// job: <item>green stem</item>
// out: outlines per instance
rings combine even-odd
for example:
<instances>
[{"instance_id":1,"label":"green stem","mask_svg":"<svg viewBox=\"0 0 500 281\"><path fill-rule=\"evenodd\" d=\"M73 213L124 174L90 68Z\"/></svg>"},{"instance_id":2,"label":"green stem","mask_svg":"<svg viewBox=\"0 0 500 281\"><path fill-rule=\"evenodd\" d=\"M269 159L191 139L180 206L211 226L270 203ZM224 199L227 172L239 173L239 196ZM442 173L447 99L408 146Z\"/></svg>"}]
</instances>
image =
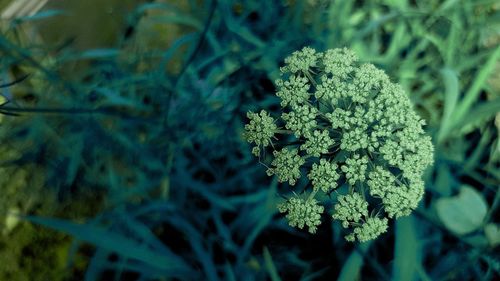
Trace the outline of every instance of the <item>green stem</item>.
<instances>
[{"instance_id":1,"label":"green stem","mask_svg":"<svg viewBox=\"0 0 500 281\"><path fill-rule=\"evenodd\" d=\"M309 72L306 72L305 74L308 79L310 80L314 87L317 87L317 83L316 82L312 76Z\"/></svg>"},{"instance_id":2,"label":"green stem","mask_svg":"<svg viewBox=\"0 0 500 281\"><path fill-rule=\"evenodd\" d=\"M310 200L314 198L314 197L318 191L319 190L313 190L309 196L307 200Z\"/></svg>"}]
</instances>

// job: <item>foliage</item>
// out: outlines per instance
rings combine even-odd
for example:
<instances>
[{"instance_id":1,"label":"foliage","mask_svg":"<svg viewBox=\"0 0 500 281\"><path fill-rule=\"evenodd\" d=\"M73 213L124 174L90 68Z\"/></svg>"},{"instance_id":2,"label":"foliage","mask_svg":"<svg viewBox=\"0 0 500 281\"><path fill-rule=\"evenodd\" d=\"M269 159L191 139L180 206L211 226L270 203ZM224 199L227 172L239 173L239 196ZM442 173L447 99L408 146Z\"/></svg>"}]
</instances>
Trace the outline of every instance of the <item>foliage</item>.
<instances>
[{"instance_id":1,"label":"foliage","mask_svg":"<svg viewBox=\"0 0 500 281\"><path fill-rule=\"evenodd\" d=\"M71 276L77 280L265 280L363 279L390 280L493 280L499 271L496 240L500 157L497 125L494 120L500 108L496 71L500 54L498 46L498 3L489 0L437 1L286 1L187 0L173 3L161 0L138 5L115 31L115 41L102 45L100 40L85 43L98 49L84 49L72 44L72 34L59 42L41 41L31 36L49 18L65 26L84 26L82 21L65 24L73 18L47 12L2 25L0 40L1 85L29 75L25 81L0 90L9 103L1 105L0 137L3 149L15 149L19 154L2 153L1 165L23 170L31 165L42 176L41 193L27 193L27 201L55 193L51 212L40 213L21 210L28 221L75 236L69 255L69 268L84 256L85 276ZM388 223L387 231L382 238L363 243L345 243L340 224L323 222L314 235L288 227L275 206L287 201L275 197L290 191L286 185L264 175L243 136L247 112L265 108L270 117L282 113L279 94L287 100L286 107L301 101L286 91L286 79L274 86L286 56L306 46L319 50L349 47L358 57L360 63L372 63L399 84L428 125L424 128L435 146L435 165L423 176L427 193L413 214ZM459 191L466 184L483 200L474 200L470 208L482 208L476 203L484 200L487 212L470 233L458 234L437 213L439 199L462 200ZM334 188L326 185L344 178L340 164L335 173L320 169L321 161L317 161L317 173L309 172L309 180L317 179L317 195ZM372 221L373 231L355 233L360 241L384 230L384 222ZM63 250L67 242L39 244L39 254ZM307 201L308 194L298 192L300 206L309 206L311 213L319 213L314 201ZM299 153L318 153L314 138L306 145L297 148ZM72 211L65 202L81 202L92 211ZM365 178L374 185L391 175L381 172ZM309 53L305 58L297 57L292 71L303 69ZM326 194L316 199L325 203L325 210L335 210ZM296 182L299 186L307 181L305 172ZM155 262L169 260L176 267ZM88 28L84 31L99 33L99 28ZM306 84L293 90L304 93ZM7 182L0 189L9 195ZM324 138L322 129L314 137ZM316 226L317 219L304 226ZM329 65L334 73L339 65ZM121 243L108 243L115 237ZM261 161L269 157L261 152Z\"/></svg>"},{"instance_id":2,"label":"foliage","mask_svg":"<svg viewBox=\"0 0 500 281\"><path fill-rule=\"evenodd\" d=\"M469 233L481 227L485 218L487 211L487 207L483 197L476 191L472 188L465 186L460 189L460 193L456 196L448 198L442 198L437 201L436 204L437 213L444 225L450 230L461 235Z\"/></svg>"}]
</instances>

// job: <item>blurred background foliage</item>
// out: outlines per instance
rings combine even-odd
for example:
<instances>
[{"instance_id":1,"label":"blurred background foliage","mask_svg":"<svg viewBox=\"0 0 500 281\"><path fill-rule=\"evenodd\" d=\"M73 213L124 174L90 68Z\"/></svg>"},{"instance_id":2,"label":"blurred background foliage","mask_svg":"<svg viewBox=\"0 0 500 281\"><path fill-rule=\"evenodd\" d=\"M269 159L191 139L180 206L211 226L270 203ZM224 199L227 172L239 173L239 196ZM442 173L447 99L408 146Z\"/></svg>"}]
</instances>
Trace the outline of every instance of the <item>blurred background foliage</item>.
<instances>
[{"instance_id":1,"label":"blurred background foliage","mask_svg":"<svg viewBox=\"0 0 500 281\"><path fill-rule=\"evenodd\" d=\"M500 269L498 246L500 239L498 212L500 177L500 4L490 0L402 0L348 1L304 0L260 1L254 0L48 1L28 9L30 1L3 0L0 45L1 116L0 201L0 280L333 280L494 280ZM344 242L338 225L326 217L316 236L290 228L275 208L286 188L267 176L241 136L246 111L261 108L280 110L273 85L283 58L306 44L320 50L345 46L353 49L363 62L373 62L402 84L421 116L428 122L427 130L436 145L435 164L426 174L426 197L413 216L398 220L384 236L370 243L352 244Z\"/></svg>"}]
</instances>

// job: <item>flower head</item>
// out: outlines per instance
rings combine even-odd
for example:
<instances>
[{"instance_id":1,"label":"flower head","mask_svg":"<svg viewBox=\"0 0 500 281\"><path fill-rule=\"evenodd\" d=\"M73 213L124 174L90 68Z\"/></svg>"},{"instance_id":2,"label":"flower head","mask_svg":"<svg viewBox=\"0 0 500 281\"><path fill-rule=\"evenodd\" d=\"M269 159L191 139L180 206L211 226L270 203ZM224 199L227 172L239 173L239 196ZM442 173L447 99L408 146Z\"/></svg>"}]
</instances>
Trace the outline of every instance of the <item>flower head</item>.
<instances>
[{"instance_id":1,"label":"flower head","mask_svg":"<svg viewBox=\"0 0 500 281\"><path fill-rule=\"evenodd\" d=\"M285 66L280 69L283 73L290 72L294 74L298 72L307 73L313 67L317 65L318 58L321 54L316 53L315 49L308 47L304 47L302 50L293 52L290 56L285 59Z\"/></svg>"},{"instance_id":2,"label":"flower head","mask_svg":"<svg viewBox=\"0 0 500 281\"><path fill-rule=\"evenodd\" d=\"M356 68L355 63L358 59L354 52L346 48L341 49L337 48L338 49L331 49L325 52L323 59L324 66L325 72L341 78L346 78L349 73L353 72Z\"/></svg>"},{"instance_id":3,"label":"flower head","mask_svg":"<svg viewBox=\"0 0 500 281\"><path fill-rule=\"evenodd\" d=\"M257 144L254 148L253 152L257 157L260 153L260 147L265 147L271 145L271 140L274 136L277 127L274 120L265 110L261 110L260 113L248 112L246 117L250 120L248 124L245 125L245 131L244 136L248 142Z\"/></svg>"},{"instance_id":4,"label":"flower head","mask_svg":"<svg viewBox=\"0 0 500 281\"><path fill-rule=\"evenodd\" d=\"M302 157L298 155L298 149L291 149L283 148L282 150L273 152L274 159L271 164L274 167L267 170L268 175L277 175L279 182L287 182L291 185L295 185L297 179L299 179L301 175L300 171L300 167L306 162Z\"/></svg>"},{"instance_id":5,"label":"flower head","mask_svg":"<svg viewBox=\"0 0 500 281\"><path fill-rule=\"evenodd\" d=\"M324 207L318 204L318 201L313 198L309 199L304 199L297 197L292 197L282 204L278 205L278 210L282 213L287 213L286 217L290 226L295 227L302 229L307 225L309 233L315 233L317 230L317 226L321 225L321 215L324 211Z\"/></svg>"},{"instance_id":6,"label":"flower head","mask_svg":"<svg viewBox=\"0 0 500 281\"><path fill-rule=\"evenodd\" d=\"M283 113L282 118L286 123L286 128L292 130L296 137L304 136L309 134L317 125L316 116L317 118L318 111L317 109L308 105L304 105L296 108L295 110L288 113Z\"/></svg>"},{"instance_id":7,"label":"flower head","mask_svg":"<svg viewBox=\"0 0 500 281\"><path fill-rule=\"evenodd\" d=\"M345 173L345 177L350 185L354 185L357 182L364 182L366 176L365 176L369 159L366 155L361 157L359 154L353 154L350 158L346 159L345 164L341 166L341 170Z\"/></svg>"},{"instance_id":8,"label":"flower head","mask_svg":"<svg viewBox=\"0 0 500 281\"><path fill-rule=\"evenodd\" d=\"M335 142L330 138L328 130L318 131L320 130L315 130L314 132L305 136L305 142L301 145L301 149L306 151L307 154L318 157L322 154L327 153L329 149Z\"/></svg>"},{"instance_id":9,"label":"flower head","mask_svg":"<svg viewBox=\"0 0 500 281\"><path fill-rule=\"evenodd\" d=\"M325 159L320 159L319 164L315 162L312 166L311 170L308 175L308 177L311 181L313 187L315 191L320 190L326 193L336 188L338 185L337 181L340 177L337 164L330 162Z\"/></svg>"},{"instance_id":10,"label":"flower head","mask_svg":"<svg viewBox=\"0 0 500 281\"><path fill-rule=\"evenodd\" d=\"M361 242L365 242L376 238L383 233L387 232L388 222L387 218L370 217L360 226L354 228L353 232L345 237L347 241L355 241L356 239Z\"/></svg>"},{"instance_id":11,"label":"flower head","mask_svg":"<svg viewBox=\"0 0 500 281\"><path fill-rule=\"evenodd\" d=\"M332 218L341 221L343 227L347 228L351 225L357 223L364 217L368 215L368 204L364 198L360 194L356 193L345 195L340 195L338 198L338 202L335 206L335 209Z\"/></svg>"},{"instance_id":12,"label":"flower head","mask_svg":"<svg viewBox=\"0 0 500 281\"><path fill-rule=\"evenodd\" d=\"M294 107L305 104L309 99L310 93L308 92L310 88L309 81L306 77L291 75L288 81L284 81L280 79L277 80L276 83L278 90L276 94L281 100L280 106L284 107L288 105Z\"/></svg>"},{"instance_id":13,"label":"flower head","mask_svg":"<svg viewBox=\"0 0 500 281\"><path fill-rule=\"evenodd\" d=\"M281 77L277 82L277 95L283 110L280 121L286 129L277 130L274 120L266 114L254 117L247 129L250 142L256 143L258 149L271 143L274 133L282 135L277 143L285 145L283 149L274 151L268 174L277 176L279 181L295 185L301 174L301 170L308 170L307 175L312 191L309 199L291 199L280 208L286 212L291 225L301 228L306 225L316 227L319 223L320 212L310 206L319 206L320 201L311 201L318 192L338 194L331 216L352 231L345 238L350 241L366 241L375 238L387 230L388 220L408 215L416 208L424 193L423 172L433 161L434 149L430 137L425 135L423 128L425 123L413 109L412 103L401 86L391 81L384 71L369 63L360 64L354 52L346 48L328 50L322 53L306 47L289 55L281 69ZM316 214L315 220L303 220L312 213Z\"/></svg>"}]
</instances>

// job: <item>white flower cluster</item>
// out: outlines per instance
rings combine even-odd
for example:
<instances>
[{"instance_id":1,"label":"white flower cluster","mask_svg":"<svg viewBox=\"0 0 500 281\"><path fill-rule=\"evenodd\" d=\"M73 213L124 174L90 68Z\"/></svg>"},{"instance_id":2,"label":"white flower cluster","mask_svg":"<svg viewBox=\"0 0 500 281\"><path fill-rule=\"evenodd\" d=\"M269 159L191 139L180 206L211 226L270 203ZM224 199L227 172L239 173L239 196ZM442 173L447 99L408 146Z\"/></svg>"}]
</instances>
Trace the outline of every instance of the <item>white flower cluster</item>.
<instances>
[{"instance_id":1,"label":"white flower cluster","mask_svg":"<svg viewBox=\"0 0 500 281\"><path fill-rule=\"evenodd\" d=\"M366 241L375 238L388 229L388 218L396 218L408 215L416 208L424 193L423 172L433 161L433 147L430 137L425 134L422 128L425 123L415 112L409 99L399 85L391 82L385 73L371 64L359 64L355 53L346 48L329 50L323 53L306 46L285 59L285 66L281 67L282 77L276 81L277 95L281 100L282 114L276 121L266 112L250 113L245 135L248 141L257 144L254 153L260 156L261 148L272 146L274 153L267 174L277 175L279 181L295 186L306 169L312 188L306 199L296 194L279 206L281 211L287 214L290 225L299 227L308 226L310 232L315 232L320 222L320 215L323 211L315 197L320 192L329 194L335 191L337 199L333 209L333 219L341 222L344 227L352 230L345 238L349 241ZM289 144L280 150L276 150L273 139L283 140ZM277 134L283 135L278 139Z\"/></svg>"}]
</instances>

